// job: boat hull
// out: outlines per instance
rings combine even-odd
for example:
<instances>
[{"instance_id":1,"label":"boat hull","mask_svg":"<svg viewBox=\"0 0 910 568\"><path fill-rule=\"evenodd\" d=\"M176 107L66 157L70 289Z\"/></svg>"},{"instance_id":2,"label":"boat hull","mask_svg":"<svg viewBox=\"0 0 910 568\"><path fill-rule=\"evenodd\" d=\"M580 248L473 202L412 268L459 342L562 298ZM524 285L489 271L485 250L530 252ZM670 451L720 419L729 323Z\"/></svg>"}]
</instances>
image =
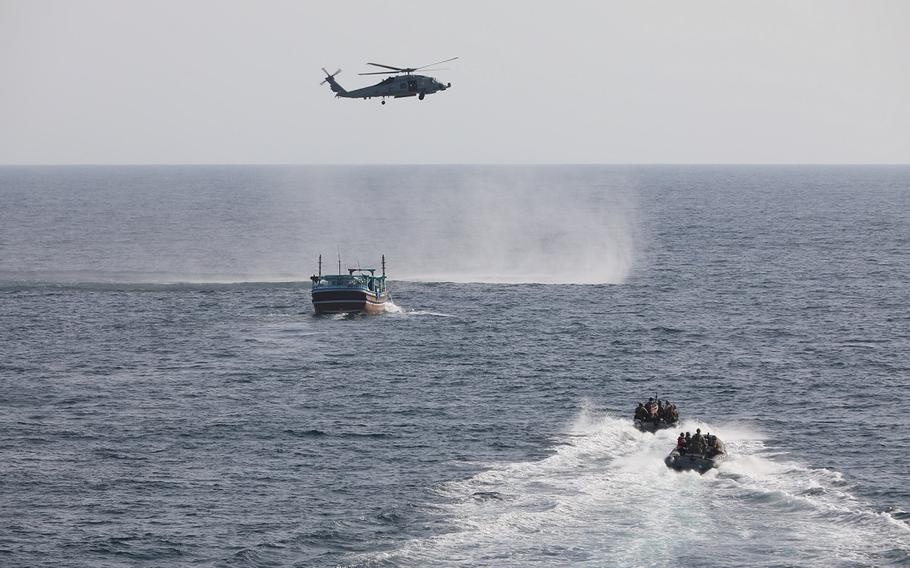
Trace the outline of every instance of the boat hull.
<instances>
[{"instance_id":1,"label":"boat hull","mask_svg":"<svg viewBox=\"0 0 910 568\"><path fill-rule=\"evenodd\" d=\"M673 428L678 424L678 421L668 422L662 419L655 421L644 421L636 419L634 421L634 425L639 431L654 433L659 430Z\"/></svg>"},{"instance_id":2,"label":"boat hull","mask_svg":"<svg viewBox=\"0 0 910 568\"><path fill-rule=\"evenodd\" d=\"M329 290L314 290L311 295L315 313L320 314L357 313L379 314L385 310L385 305L389 299L387 294L379 295L366 290L354 289L349 290L341 289L333 289Z\"/></svg>"},{"instance_id":3,"label":"boat hull","mask_svg":"<svg viewBox=\"0 0 910 568\"><path fill-rule=\"evenodd\" d=\"M680 471L684 471L691 470L703 474L711 469L719 466L726 459L726 453L721 453L709 457L696 454L685 454L681 453L677 450L673 450L664 460L667 467Z\"/></svg>"}]
</instances>

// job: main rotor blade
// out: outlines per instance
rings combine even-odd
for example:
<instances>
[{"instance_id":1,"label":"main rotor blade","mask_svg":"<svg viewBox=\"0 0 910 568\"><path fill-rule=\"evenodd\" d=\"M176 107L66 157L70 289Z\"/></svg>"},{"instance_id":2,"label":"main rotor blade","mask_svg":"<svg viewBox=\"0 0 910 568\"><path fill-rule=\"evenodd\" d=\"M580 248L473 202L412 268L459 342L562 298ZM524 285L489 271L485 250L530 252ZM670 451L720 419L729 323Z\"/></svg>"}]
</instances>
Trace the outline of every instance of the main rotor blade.
<instances>
[{"instance_id":1,"label":"main rotor blade","mask_svg":"<svg viewBox=\"0 0 910 568\"><path fill-rule=\"evenodd\" d=\"M454 57L449 59L433 63L420 67L419 67L414 70L419 70L436 65L458 59L458 57Z\"/></svg>"},{"instance_id":2,"label":"main rotor blade","mask_svg":"<svg viewBox=\"0 0 910 568\"><path fill-rule=\"evenodd\" d=\"M404 70L406 69L397 67L391 66L375 63L368 63L366 64L384 68L391 69L398 71L406 71Z\"/></svg>"},{"instance_id":3,"label":"main rotor blade","mask_svg":"<svg viewBox=\"0 0 910 568\"><path fill-rule=\"evenodd\" d=\"M398 74L402 72L398 71L385 71L383 72L376 72L360 73L357 75L367 75L392 74Z\"/></svg>"}]
</instances>

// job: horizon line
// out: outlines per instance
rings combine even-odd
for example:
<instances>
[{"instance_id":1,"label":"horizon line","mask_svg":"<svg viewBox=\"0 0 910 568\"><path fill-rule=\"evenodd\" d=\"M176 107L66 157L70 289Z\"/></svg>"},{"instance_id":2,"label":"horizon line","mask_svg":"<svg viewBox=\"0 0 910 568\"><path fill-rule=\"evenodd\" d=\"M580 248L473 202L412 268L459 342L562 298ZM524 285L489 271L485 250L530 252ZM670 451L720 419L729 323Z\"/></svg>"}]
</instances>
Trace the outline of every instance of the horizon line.
<instances>
[{"instance_id":1,"label":"horizon line","mask_svg":"<svg viewBox=\"0 0 910 568\"><path fill-rule=\"evenodd\" d=\"M910 162L533 162L398 162L394 163L384 162L235 162L187 162L109 163L76 162L72 163L0 163L0 167L214 167L286 166L301 167L326 166L335 167L352 166L356 167L363 166L485 166L622 166L626 167L657 166L910 166Z\"/></svg>"}]
</instances>

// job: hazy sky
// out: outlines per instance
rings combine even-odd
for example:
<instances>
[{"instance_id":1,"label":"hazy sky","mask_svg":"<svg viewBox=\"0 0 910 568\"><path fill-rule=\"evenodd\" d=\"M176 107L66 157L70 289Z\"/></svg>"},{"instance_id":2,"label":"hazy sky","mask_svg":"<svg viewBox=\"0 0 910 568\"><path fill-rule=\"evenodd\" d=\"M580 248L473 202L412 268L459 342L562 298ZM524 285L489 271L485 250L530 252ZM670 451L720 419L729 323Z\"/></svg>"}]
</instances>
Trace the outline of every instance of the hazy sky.
<instances>
[{"instance_id":1,"label":"hazy sky","mask_svg":"<svg viewBox=\"0 0 910 568\"><path fill-rule=\"evenodd\" d=\"M221 1L26 1L0 0L0 163L910 163L910 1L683 1L365 1L361 2ZM366 86L378 78L356 76L371 61L400 66L417 66L456 56L461 58L434 75L454 88L421 101L412 98L388 101L336 99L322 80L321 66L344 69L338 80L348 89Z\"/></svg>"}]
</instances>

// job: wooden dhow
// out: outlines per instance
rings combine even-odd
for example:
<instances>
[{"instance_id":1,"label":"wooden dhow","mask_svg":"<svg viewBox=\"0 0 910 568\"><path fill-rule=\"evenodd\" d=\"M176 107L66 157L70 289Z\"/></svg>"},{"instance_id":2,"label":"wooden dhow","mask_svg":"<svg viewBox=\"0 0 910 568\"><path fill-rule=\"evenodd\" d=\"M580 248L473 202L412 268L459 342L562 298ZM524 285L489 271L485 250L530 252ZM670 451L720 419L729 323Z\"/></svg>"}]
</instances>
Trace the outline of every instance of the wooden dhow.
<instances>
[{"instance_id":1,"label":"wooden dhow","mask_svg":"<svg viewBox=\"0 0 910 568\"><path fill-rule=\"evenodd\" d=\"M312 286L312 302L316 314L359 313L379 314L383 312L390 299L385 271L386 267L384 254L381 263L381 275L377 276L375 268L347 268L348 274L342 274L339 261L339 274L329 275L322 275L322 256L319 255L319 274L311 276Z\"/></svg>"}]
</instances>

